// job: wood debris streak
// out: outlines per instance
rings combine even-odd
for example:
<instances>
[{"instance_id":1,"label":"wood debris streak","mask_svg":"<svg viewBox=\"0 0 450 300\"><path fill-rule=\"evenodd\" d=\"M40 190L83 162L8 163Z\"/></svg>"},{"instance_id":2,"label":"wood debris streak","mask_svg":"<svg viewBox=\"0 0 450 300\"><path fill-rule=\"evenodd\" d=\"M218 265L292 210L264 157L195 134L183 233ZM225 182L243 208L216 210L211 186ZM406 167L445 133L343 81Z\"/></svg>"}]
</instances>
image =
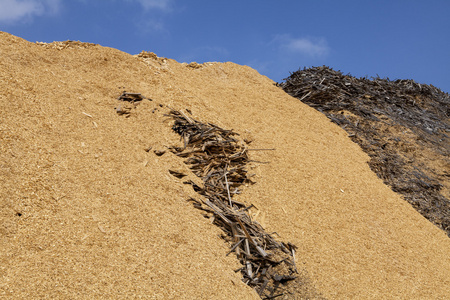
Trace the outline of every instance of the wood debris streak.
<instances>
[{"instance_id":1,"label":"wood debris streak","mask_svg":"<svg viewBox=\"0 0 450 300\"><path fill-rule=\"evenodd\" d=\"M203 180L203 188L189 180L183 183L192 185L195 191L201 196L199 200L191 198L187 200L193 203L194 207L203 211L213 218L213 223L221 228L223 232L222 236L229 244L231 249L226 255L234 252L243 267L238 270L242 275L242 281L253 288L264 299L270 299L288 293L288 284L296 278L298 273L294 259L296 246L290 243L279 242L274 239L271 234L266 233L262 226L251 218L249 211L254 206L245 204L232 199L234 195L240 193L240 187L245 184L254 184L247 173L246 166L251 161L248 156L248 150L275 150L273 149L248 149L244 143L238 140L236 132L223 129L211 123L202 123L187 116L185 112L172 110L166 116L172 118L174 122L172 129L181 136L182 147L169 147L170 151L183 159L195 175Z\"/></svg>"}]
</instances>

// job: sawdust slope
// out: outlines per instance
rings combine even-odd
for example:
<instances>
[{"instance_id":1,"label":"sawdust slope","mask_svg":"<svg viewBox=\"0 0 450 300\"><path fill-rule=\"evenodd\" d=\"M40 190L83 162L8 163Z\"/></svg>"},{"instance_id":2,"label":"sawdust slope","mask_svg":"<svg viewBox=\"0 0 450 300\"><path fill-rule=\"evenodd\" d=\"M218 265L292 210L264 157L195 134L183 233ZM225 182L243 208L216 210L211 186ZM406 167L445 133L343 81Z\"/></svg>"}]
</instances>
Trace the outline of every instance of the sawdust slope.
<instances>
[{"instance_id":1,"label":"sawdust slope","mask_svg":"<svg viewBox=\"0 0 450 300\"><path fill-rule=\"evenodd\" d=\"M137 296L156 298L257 298L256 294L239 281L239 275L232 271L239 267L233 256L226 257L227 247L217 235L221 233L184 200L194 192L168 173L168 168L183 168L182 161L168 153L161 156L143 150L149 146L158 149L180 142L163 115L168 106L176 109L189 108L197 119L233 129L252 142L254 148L276 148L276 150L252 152L252 159L271 162L251 166L257 183L245 190L238 200L255 204L260 210L258 218L268 228L299 247L297 264L308 271L317 289L327 298L393 298L444 297L450 294L450 243L445 234L427 221L381 182L366 165L368 158L347 136L345 132L328 121L326 117L287 95L269 80L250 68L229 63L204 65L197 68L158 58L137 58L114 49L90 45L85 48L75 46L60 50L30 43L6 33L0 33L0 278L0 295L25 298L30 296L127 298ZM123 89L153 98L132 109L129 119L118 115L114 109L118 104L116 98Z\"/></svg>"},{"instance_id":2,"label":"sawdust slope","mask_svg":"<svg viewBox=\"0 0 450 300\"><path fill-rule=\"evenodd\" d=\"M118 116L114 110L122 85L128 90L142 90L145 94L165 87L147 66L131 56L118 51L97 46L87 49L70 48L63 51L44 48L3 33L1 37L1 166L1 231L0 295L25 298L44 296L64 298L131 298L138 296L161 299L180 298L229 299L242 297L257 298L252 291L239 282L239 276L232 271L239 267L233 258L225 256L227 250L218 236L219 231L213 227L186 202L182 184L169 175L167 171L173 164L181 164L168 155L159 157L143 150L151 146L158 150L165 144L177 143L179 139L163 121L162 110L155 101L142 104L138 115L128 119Z\"/></svg>"}]
</instances>

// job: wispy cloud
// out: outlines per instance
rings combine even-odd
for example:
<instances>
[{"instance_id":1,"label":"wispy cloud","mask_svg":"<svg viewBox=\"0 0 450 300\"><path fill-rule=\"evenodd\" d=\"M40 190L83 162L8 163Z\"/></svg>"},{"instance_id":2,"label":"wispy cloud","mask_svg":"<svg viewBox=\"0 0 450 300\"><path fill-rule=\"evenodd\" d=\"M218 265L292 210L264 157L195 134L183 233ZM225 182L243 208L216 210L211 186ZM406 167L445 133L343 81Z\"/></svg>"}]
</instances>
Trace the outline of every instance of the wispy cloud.
<instances>
[{"instance_id":1,"label":"wispy cloud","mask_svg":"<svg viewBox=\"0 0 450 300\"><path fill-rule=\"evenodd\" d=\"M34 16L41 16L47 14L53 14L59 11L60 5L60 0L0 0L0 22L10 23L18 21L28 20Z\"/></svg>"},{"instance_id":2,"label":"wispy cloud","mask_svg":"<svg viewBox=\"0 0 450 300\"><path fill-rule=\"evenodd\" d=\"M288 34L278 34L269 41L265 42L261 42L261 46L257 49L253 58L245 63L254 68L264 75L276 81L281 81L291 73L301 67L325 64L331 51L325 38L313 37L294 37Z\"/></svg>"},{"instance_id":3,"label":"wispy cloud","mask_svg":"<svg viewBox=\"0 0 450 300\"><path fill-rule=\"evenodd\" d=\"M330 49L325 39L323 38L293 38L289 35L283 34L285 35L278 35L273 39L272 43L278 44L281 50L286 52L300 54L311 57L317 58L321 57L322 58L328 55L330 51Z\"/></svg>"},{"instance_id":4,"label":"wispy cloud","mask_svg":"<svg viewBox=\"0 0 450 300\"><path fill-rule=\"evenodd\" d=\"M140 33L145 35L150 34L159 34L163 32L168 33L168 32L165 26L165 18L167 14L175 12L173 2L176 0L125 0L126 2L131 3L136 3L140 5L143 9L143 13L145 14L145 18L141 20L135 20L136 25Z\"/></svg>"},{"instance_id":5,"label":"wispy cloud","mask_svg":"<svg viewBox=\"0 0 450 300\"><path fill-rule=\"evenodd\" d=\"M137 1L145 10L158 9L165 12L171 11L172 7L172 0L135 0L133 1Z\"/></svg>"}]
</instances>

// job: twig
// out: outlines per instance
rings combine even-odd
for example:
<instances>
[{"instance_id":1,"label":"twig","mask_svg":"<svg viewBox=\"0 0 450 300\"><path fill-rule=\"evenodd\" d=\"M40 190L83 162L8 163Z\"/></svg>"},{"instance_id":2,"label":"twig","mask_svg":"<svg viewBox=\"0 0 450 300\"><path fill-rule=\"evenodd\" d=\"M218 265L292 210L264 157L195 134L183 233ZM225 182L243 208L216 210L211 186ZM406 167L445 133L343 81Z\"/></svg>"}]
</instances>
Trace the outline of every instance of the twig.
<instances>
[{"instance_id":1,"label":"twig","mask_svg":"<svg viewBox=\"0 0 450 300\"><path fill-rule=\"evenodd\" d=\"M227 179L227 175L226 175L227 173L225 172L225 177L226 185L228 196L229 204L231 208L232 206L232 202L230 194L228 181Z\"/></svg>"},{"instance_id":2,"label":"twig","mask_svg":"<svg viewBox=\"0 0 450 300\"><path fill-rule=\"evenodd\" d=\"M84 112L81 113L91 118L93 118L93 116Z\"/></svg>"},{"instance_id":3,"label":"twig","mask_svg":"<svg viewBox=\"0 0 450 300\"><path fill-rule=\"evenodd\" d=\"M180 112L190 124L194 124L194 123L181 109Z\"/></svg>"},{"instance_id":4,"label":"twig","mask_svg":"<svg viewBox=\"0 0 450 300\"><path fill-rule=\"evenodd\" d=\"M230 250L226 255L227 256L235 250L244 240L243 238L239 240Z\"/></svg>"}]
</instances>

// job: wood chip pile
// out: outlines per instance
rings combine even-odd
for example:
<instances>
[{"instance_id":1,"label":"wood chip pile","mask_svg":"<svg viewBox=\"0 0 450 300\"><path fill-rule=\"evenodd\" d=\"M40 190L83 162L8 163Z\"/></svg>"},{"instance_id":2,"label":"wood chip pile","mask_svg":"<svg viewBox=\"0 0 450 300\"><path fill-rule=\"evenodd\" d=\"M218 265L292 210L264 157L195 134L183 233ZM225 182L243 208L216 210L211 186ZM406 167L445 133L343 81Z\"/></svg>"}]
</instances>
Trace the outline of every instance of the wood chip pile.
<instances>
[{"instance_id":1,"label":"wood chip pile","mask_svg":"<svg viewBox=\"0 0 450 300\"><path fill-rule=\"evenodd\" d=\"M450 95L431 85L419 84L412 80L392 80L379 78L357 78L343 74L328 67L324 66L296 71L278 85L291 95L322 112L335 123L345 129L349 135L371 158L369 164L374 172L396 191L404 196L407 201L429 220L450 234L450 202L447 194L442 194L443 184L449 189L450 167Z\"/></svg>"},{"instance_id":2,"label":"wood chip pile","mask_svg":"<svg viewBox=\"0 0 450 300\"><path fill-rule=\"evenodd\" d=\"M172 152L183 158L194 174L202 179L204 186L199 186L191 181L184 182L193 185L194 190L203 197L196 199L190 198L196 208L206 212L205 216L214 218L214 223L224 231L222 236L230 245L230 253L235 253L243 267L235 271L241 271L243 282L254 288L263 299L271 299L288 294L287 287L290 281L297 279L297 269L295 265L295 246L290 243L279 242L275 240L271 234L265 232L261 225L250 218L249 211L254 205L247 206L243 203L233 200L233 196L240 193L239 187L251 182L245 166L249 161L247 146L236 139L237 134L231 130L225 130L211 123L205 124L190 118L185 112L172 111L167 115L175 120L173 130L181 135L184 147L171 147ZM177 176L182 177L182 174L171 174Z\"/></svg>"}]
</instances>

